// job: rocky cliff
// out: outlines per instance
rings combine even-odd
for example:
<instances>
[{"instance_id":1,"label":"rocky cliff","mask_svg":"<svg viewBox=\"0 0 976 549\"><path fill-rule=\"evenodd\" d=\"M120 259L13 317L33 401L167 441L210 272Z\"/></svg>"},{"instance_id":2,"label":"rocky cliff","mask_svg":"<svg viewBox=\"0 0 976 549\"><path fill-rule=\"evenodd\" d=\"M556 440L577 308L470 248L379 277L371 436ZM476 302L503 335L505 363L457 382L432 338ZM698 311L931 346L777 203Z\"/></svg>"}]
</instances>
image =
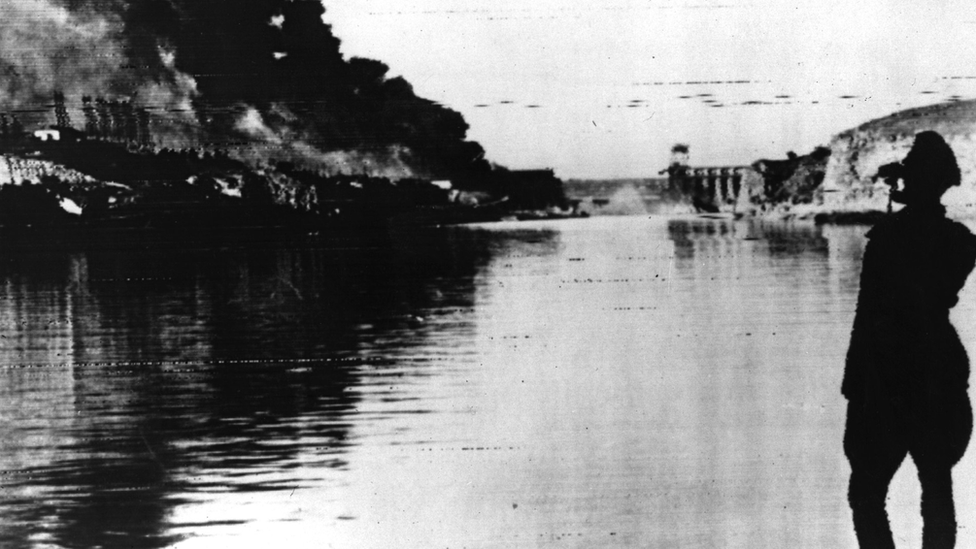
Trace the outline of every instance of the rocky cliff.
<instances>
[{"instance_id":1,"label":"rocky cliff","mask_svg":"<svg viewBox=\"0 0 976 549\"><path fill-rule=\"evenodd\" d=\"M962 174L962 185L946 193L943 200L952 217L968 217L976 215L976 101L960 101L929 106L897 112L885 117L870 121L835 136L830 143L831 154L827 163L822 187L823 197L822 211L832 213L884 211L888 203L888 189L883 183L873 181L872 177L880 165L901 160L910 149L915 133L926 130L934 130L943 135L955 152Z\"/></svg>"}]
</instances>

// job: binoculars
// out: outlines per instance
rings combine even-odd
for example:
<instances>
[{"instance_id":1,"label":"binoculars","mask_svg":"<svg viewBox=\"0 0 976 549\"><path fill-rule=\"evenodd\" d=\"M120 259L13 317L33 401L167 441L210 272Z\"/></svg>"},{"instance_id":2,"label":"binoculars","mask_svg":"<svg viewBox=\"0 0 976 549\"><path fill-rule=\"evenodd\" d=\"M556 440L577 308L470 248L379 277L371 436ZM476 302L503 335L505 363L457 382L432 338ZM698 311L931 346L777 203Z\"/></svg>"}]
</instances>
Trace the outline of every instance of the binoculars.
<instances>
[{"instance_id":1,"label":"binoculars","mask_svg":"<svg viewBox=\"0 0 976 549\"><path fill-rule=\"evenodd\" d=\"M904 166L899 162L895 162L893 163L885 164L879 167L877 172L873 179L883 179L886 184L894 188L897 188L898 180L904 178Z\"/></svg>"}]
</instances>

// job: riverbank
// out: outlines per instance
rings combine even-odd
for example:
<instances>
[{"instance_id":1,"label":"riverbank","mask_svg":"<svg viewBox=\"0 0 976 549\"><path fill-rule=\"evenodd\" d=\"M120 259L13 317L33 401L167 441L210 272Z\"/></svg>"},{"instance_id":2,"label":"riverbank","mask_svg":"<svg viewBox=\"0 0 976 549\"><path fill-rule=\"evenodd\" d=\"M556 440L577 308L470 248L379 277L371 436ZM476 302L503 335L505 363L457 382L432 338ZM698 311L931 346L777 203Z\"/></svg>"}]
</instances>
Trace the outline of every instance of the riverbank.
<instances>
[{"instance_id":1,"label":"riverbank","mask_svg":"<svg viewBox=\"0 0 976 549\"><path fill-rule=\"evenodd\" d=\"M0 228L8 233L61 234L69 241L77 235L124 229L158 233L171 230L174 234L260 229L314 232L381 229L391 225L431 225L576 215L565 198L560 180L550 170L512 171L499 168L483 173L458 174L452 181L418 177L397 179L360 174L324 173L283 162L254 164L218 151L155 149L75 136L71 141L49 142L28 138L0 143Z\"/></svg>"}]
</instances>

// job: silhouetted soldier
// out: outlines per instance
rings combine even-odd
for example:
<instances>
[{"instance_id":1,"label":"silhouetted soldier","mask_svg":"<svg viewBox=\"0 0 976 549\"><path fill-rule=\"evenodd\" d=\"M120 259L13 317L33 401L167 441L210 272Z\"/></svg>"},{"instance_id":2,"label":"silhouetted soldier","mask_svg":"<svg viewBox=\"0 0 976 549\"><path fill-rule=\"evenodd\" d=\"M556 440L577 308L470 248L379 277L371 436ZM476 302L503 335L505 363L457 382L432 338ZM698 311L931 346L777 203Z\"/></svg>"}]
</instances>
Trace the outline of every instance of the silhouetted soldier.
<instances>
[{"instance_id":1,"label":"silhouetted soldier","mask_svg":"<svg viewBox=\"0 0 976 549\"><path fill-rule=\"evenodd\" d=\"M949 310L958 300L957 295L976 262L976 237L960 224L947 219L940 201L945 190L960 183L960 174L954 154L939 133L928 131L917 134L913 146L901 164L887 165L878 172L883 178L899 177L904 183L904 190L892 189L892 199L906 206L868 231L869 242L864 257L860 291L842 389L849 402L844 448L852 469L849 494L856 534L861 548L894 548L885 506L888 485L907 454L912 454L922 487L923 549L954 547L956 532L951 469L963 456L972 431L972 411L967 393L969 366L965 350L949 320Z\"/></svg>"}]
</instances>

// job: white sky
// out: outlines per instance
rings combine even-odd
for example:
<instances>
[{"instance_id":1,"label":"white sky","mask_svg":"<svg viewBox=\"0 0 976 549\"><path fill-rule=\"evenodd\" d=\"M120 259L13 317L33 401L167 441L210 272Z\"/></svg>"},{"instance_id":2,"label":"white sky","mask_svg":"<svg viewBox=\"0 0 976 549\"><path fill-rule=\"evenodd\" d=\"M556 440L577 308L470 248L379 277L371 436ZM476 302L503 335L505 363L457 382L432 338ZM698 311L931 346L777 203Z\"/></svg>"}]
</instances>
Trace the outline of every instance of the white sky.
<instances>
[{"instance_id":1,"label":"white sky","mask_svg":"<svg viewBox=\"0 0 976 549\"><path fill-rule=\"evenodd\" d=\"M552 167L561 178L651 177L668 164L670 146L679 141L690 145L692 164L750 163L761 157L783 158L790 149L803 154L843 130L900 109L945 101L954 96L976 99L976 6L965 0L920 3L908 0L822 0L806 3L765 0L560 0L325 0L326 20L343 43L343 54L380 59L413 84L418 94L461 112L470 125L469 137L483 144L490 160L512 168Z\"/></svg>"}]
</instances>

